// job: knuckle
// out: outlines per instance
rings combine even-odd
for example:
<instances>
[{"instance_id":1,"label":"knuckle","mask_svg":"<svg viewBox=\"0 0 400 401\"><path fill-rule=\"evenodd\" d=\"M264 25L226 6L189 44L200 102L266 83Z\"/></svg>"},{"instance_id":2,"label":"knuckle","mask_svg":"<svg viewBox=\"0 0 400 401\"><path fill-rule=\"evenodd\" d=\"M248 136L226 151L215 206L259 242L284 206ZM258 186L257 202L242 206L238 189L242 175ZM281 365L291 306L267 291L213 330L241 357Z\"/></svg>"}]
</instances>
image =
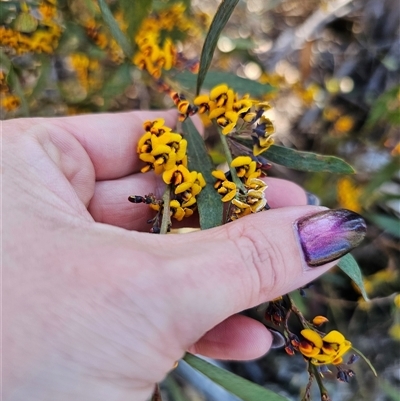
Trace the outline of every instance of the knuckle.
<instances>
[{"instance_id":1,"label":"knuckle","mask_svg":"<svg viewBox=\"0 0 400 401\"><path fill-rule=\"evenodd\" d=\"M259 300L266 301L276 296L281 295L280 290L285 282L286 278L286 274L284 250L282 246L274 241L261 230L254 226L245 226L243 225L235 240L237 248L239 252L242 264L251 275L253 282L253 292L252 296Z\"/></svg>"}]
</instances>

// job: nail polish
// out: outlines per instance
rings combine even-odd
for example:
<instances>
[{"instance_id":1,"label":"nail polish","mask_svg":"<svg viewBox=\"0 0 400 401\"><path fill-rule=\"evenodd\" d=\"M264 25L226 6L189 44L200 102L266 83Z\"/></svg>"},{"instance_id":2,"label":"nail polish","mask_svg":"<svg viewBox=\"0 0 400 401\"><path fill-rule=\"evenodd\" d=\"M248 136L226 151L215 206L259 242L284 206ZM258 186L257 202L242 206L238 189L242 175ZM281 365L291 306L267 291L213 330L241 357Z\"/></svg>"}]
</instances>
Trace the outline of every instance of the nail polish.
<instances>
[{"instance_id":1,"label":"nail polish","mask_svg":"<svg viewBox=\"0 0 400 401\"><path fill-rule=\"evenodd\" d=\"M295 226L304 255L306 263L311 267L316 267L335 260L343 256L361 243L366 233L366 224L362 217L356 213L345 209L340 209L336 210L325 210L309 216L304 217L295 222Z\"/></svg>"}]
</instances>

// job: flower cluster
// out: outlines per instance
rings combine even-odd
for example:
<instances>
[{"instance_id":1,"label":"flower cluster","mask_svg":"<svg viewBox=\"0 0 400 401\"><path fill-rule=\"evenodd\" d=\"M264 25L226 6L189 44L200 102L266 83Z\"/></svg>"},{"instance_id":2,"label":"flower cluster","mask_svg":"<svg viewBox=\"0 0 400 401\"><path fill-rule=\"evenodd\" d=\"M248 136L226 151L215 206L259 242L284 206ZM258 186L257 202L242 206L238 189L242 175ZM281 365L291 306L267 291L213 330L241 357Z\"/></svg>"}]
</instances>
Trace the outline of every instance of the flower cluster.
<instances>
[{"instance_id":1,"label":"flower cluster","mask_svg":"<svg viewBox=\"0 0 400 401\"><path fill-rule=\"evenodd\" d=\"M169 206L171 216L179 221L186 217L192 215L197 205L196 197L201 191L206 184L202 174L195 171L189 171L187 167L187 156L186 154L187 142L181 135L172 131L172 129L164 125L164 120L160 118L153 121L145 121L144 126L145 132L138 142L137 151L140 159L147 164L140 171L145 172L152 170L157 174L162 174L163 181L173 189L173 199L171 199ZM149 202L151 208L162 213L162 202L155 201Z\"/></svg>"},{"instance_id":2,"label":"flower cluster","mask_svg":"<svg viewBox=\"0 0 400 401\"><path fill-rule=\"evenodd\" d=\"M6 112L10 112L18 108L21 102L19 97L12 93L6 79L6 75L4 71L0 69L0 108L1 112L5 111ZM1 115L2 119L4 117Z\"/></svg>"},{"instance_id":3,"label":"flower cluster","mask_svg":"<svg viewBox=\"0 0 400 401\"><path fill-rule=\"evenodd\" d=\"M0 26L0 45L6 48L7 53L20 55L28 52L39 53L45 53L52 54L58 45L62 31L61 27L57 20L57 10L55 0L44 0L40 2L35 10L31 10L26 3L22 3L20 12L14 21L13 28L4 26Z\"/></svg>"},{"instance_id":4,"label":"flower cluster","mask_svg":"<svg viewBox=\"0 0 400 401\"><path fill-rule=\"evenodd\" d=\"M72 53L69 57L69 61L76 75L78 81L84 90L86 94L90 91L94 91L101 88L101 83L100 74L101 70L99 60L93 58L89 58L86 54L82 53Z\"/></svg>"},{"instance_id":5,"label":"flower cluster","mask_svg":"<svg viewBox=\"0 0 400 401\"><path fill-rule=\"evenodd\" d=\"M192 23L185 16L185 6L180 3L171 6L170 8L162 10L156 15L150 16L143 21L135 39L138 49L132 60L133 64L146 71L155 78L160 78L162 70L169 70L176 65L178 58L178 54L171 36L172 30L177 29L182 32L188 31L192 27Z\"/></svg>"},{"instance_id":6,"label":"flower cluster","mask_svg":"<svg viewBox=\"0 0 400 401\"><path fill-rule=\"evenodd\" d=\"M266 102L261 102L251 99L248 94L241 97L225 84L221 84L213 88L208 95L204 94L195 98L194 105L198 107L199 114L208 113L209 120L215 120L218 125L222 128L222 134L225 135L232 133L242 134L243 133L250 133L253 140L253 154L257 156L270 147L273 143L274 126L270 119L265 116L265 112L272 107ZM239 122L242 122L240 130L237 128Z\"/></svg>"},{"instance_id":7,"label":"flower cluster","mask_svg":"<svg viewBox=\"0 0 400 401\"><path fill-rule=\"evenodd\" d=\"M352 345L350 341L346 340L344 336L339 331L335 330L330 331L330 332L322 337L319 333L312 329L302 329L301 334L304 339L299 344L298 349L302 354L305 357L314 365L323 365L330 364L337 365L343 362L342 356L351 349Z\"/></svg>"},{"instance_id":8,"label":"flower cluster","mask_svg":"<svg viewBox=\"0 0 400 401\"><path fill-rule=\"evenodd\" d=\"M222 195L222 201L227 202L231 201L232 206L230 216L230 221L243 217L252 213L256 213L269 208L264 192L267 187L266 183L259 178L262 173L257 164L250 156L239 156L231 161L231 167L236 170L236 174L243 185L243 190L239 191L236 184L227 178L226 174L221 170L216 170L211 173L217 180L214 186L218 193Z\"/></svg>"},{"instance_id":9,"label":"flower cluster","mask_svg":"<svg viewBox=\"0 0 400 401\"><path fill-rule=\"evenodd\" d=\"M106 52L109 58L113 63L117 64L121 64L124 59L124 54L122 50L114 38L108 33L103 24L102 21L98 21L92 17L84 20L83 25L85 29L87 35L98 47ZM114 16L121 30L125 33L127 26L124 20L121 12L117 12Z\"/></svg>"}]
</instances>

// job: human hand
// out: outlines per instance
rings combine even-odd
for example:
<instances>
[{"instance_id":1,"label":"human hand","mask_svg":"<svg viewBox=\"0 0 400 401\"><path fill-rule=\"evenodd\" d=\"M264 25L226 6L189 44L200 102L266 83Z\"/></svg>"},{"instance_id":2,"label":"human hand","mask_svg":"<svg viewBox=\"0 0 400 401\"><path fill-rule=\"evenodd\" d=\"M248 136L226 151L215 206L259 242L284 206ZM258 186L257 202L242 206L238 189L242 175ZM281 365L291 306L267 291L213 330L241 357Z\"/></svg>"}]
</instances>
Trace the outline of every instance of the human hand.
<instances>
[{"instance_id":1,"label":"human hand","mask_svg":"<svg viewBox=\"0 0 400 401\"><path fill-rule=\"evenodd\" d=\"M306 206L306 193L295 184L268 177L267 198L272 210L253 215L214 229L182 235L157 235L141 232L149 229L145 222L151 215L147 205L131 205L126 198L133 194L162 193L162 182L150 174L139 174L141 164L136 155L136 143L142 132L142 121L163 117L169 126L175 126L175 112L135 112L48 119L24 119L3 122L3 226L5 235L3 241L3 400L71 400L144 401L150 396L155 383L161 381L187 349L216 358L247 359L259 357L271 347L271 333L260 323L237 313L305 285L336 264L332 261L350 250L362 240L365 230L364 221L357 215L345 211L317 214L326 208Z\"/></svg>"}]
</instances>

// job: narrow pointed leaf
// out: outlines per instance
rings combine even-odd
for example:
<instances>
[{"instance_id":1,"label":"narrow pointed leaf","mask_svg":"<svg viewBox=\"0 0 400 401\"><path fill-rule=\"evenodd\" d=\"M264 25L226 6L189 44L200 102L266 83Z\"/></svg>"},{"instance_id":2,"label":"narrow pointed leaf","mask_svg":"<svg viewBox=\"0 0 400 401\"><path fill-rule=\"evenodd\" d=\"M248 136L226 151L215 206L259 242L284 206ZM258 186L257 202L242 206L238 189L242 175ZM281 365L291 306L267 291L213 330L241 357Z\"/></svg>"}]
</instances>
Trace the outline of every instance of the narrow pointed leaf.
<instances>
[{"instance_id":1,"label":"narrow pointed leaf","mask_svg":"<svg viewBox=\"0 0 400 401\"><path fill-rule=\"evenodd\" d=\"M187 353L183 359L187 363L192 367L200 372L224 388L231 393L239 397L244 401L288 401L286 398L274 392L249 381L228 371L215 366L191 354Z\"/></svg>"},{"instance_id":2,"label":"narrow pointed leaf","mask_svg":"<svg viewBox=\"0 0 400 401\"><path fill-rule=\"evenodd\" d=\"M373 222L375 224L380 228L388 233L389 233L397 238L400 238L400 223L398 218L389 216L383 214L377 213L372 213L370 214L366 214L365 217L369 220Z\"/></svg>"},{"instance_id":3,"label":"narrow pointed leaf","mask_svg":"<svg viewBox=\"0 0 400 401\"><path fill-rule=\"evenodd\" d=\"M111 34L122 50L127 57L131 58L133 54L133 49L131 44L126 35L123 33L113 15L105 0L98 0L99 5L104 21L110 30Z\"/></svg>"},{"instance_id":4,"label":"narrow pointed leaf","mask_svg":"<svg viewBox=\"0 0 400 401\"><path fill-rule=\"evenodd\" d=\"M200 219L200 226L202 229L206 229L218 226L222 224L223 216L223 204L220 196L215 190L213 186L215 180L211 173L214 168L205 146L203 138L200 135L189 117L182 125L188 144L187 152L188 156L188 166L190 171L194 171L201 172L207 184L197 197L198 210Z\"/></svg>"},{"instance_id":5,"label":"narrow pointed leaf","mask_svg":"<svg viewBox=\"0 0 400 401\"><path fill-rule=\"evenodd\" d=\"M281 146L276 145L272 145L269 149L262 153L263 156L274 163L286 166L286 167L297 170L311 172L327 172L341 174L350 174L355 173L355 169L343 160L335 156L327 156L309 152L299 151Z\"/></svg>"},{"instance_id":6,"label":"narrow pointed leaf","mask_svg":"<svg viewBox=\"0 0 400 401\"><path fill-rule=\"evenodd\" d=\"M220 35L231 15L239 0L223 0L218 8L211 24L202 49L196 88L196 93L199 94L204 80L211 63L216 46Z\"/></svg>"},{"instance_id":7,"label":"narrow pointed leaf","mask_svg":"<svg viewBox=\"0 0 400 401\"><path fill-rule=\"evenodd\" d=\"M21 116L25 117L29 116L29 108L27 100L25 94L21 85L17 74L15 70L11 64L11 66L7 76L7 80L12 90L19 98L21 103L19 108L17 112L19 116Z\"/></svg>"},{"instance_id":8,"label":"narrow pointed leaf","mask_svg":"<svg viewBox=\"0 0 400 401\"><path fill-rule=\"evenodd\" d=\"M103 87L101 91L101 95L104 99L104 104L100 110L108 110L111 101L117 96L123 93L126 88L133 82L130 75L130 65L126 63L119 66L113 73L105 82Z\"/></svg>"},{"instance_id":9,"label":"narrow pointed leaf","mask_svg":"<svg viewBox=\"0 0 400 401\"><path fill-rule=\"evenodd\" d=\"M259 83L259 82L239 77L233 73L217 71L209 71L206 75L202 86L205 88L210 89L222 83L226 84L236 92L240 94L249 94L254 97L260 97L273 91L274 89L271 85ZM198 75L187 71L178 72L174 79L189 90L194 89Z\"/></svg>"},{"instance_id":10,"label":"narrow pointed leaf","mask_svg":"<svg viewBox=\"0 0 400 401\"><path fill-rule=\"evenodd\" d=\"M29 102L33 101L38 98L44 89L45 89L49 79L51 71L52 66L51 63L51 59L48 57L42 57L44 56L40 57L41 65L40 70L39 77L34 88L30 94L27 99Z\"/></svg>"},{"instance_id":11,"label":"narrow pointed leaf","mask_svg":"<svg viewBox=\"0 0 400 401\"><path fill-rule=\"evenodd\" d=\"M374 367L370 361L362 352L357 349L353 347L352 346L352 350L357 354L365 361L372 371L376 377L378 376L376 371Z\"/></svg>"},{"instance_id":12,"label":"narrow pointed leaf","mask_svg":"<svg viewBox=\"0 0 400 401\"><path fill-rule=\"evenodd\" d=\"M351 174L355 173L353 167L343 160L335 156L324 155L292 149L277 145L273 145L261 154L265 157L265 158L274 163L282 165L295 170L310 172L327 172L341 174ZM244 145L250 149L253 147L252 141L235 138L235 140Z\"/></svg>"},{"instance_id":13,"label":"narrow pointed leaf","mask_svg":"<svg viewBox=\"0 0 400 401\"><path fill-rule=\"evenodd\" d=\"M369 301L364 285L361 271L354 257L350 254L347 254L343 257L342 257L337 265L345 274L349 276L359 289L361 294L366 301Z\"/></svg>"},{"instance_id":14,"label":"narrow pointed leaf","mask_svg":"<svg viewBox=\"0 0 400 401\"><path fill-rule=\"evenodd\" d=\"M128 25L127 32L129 39L133 41L136 34L139 29L142 22L144 18L148 16L152 8L152 0L120 0L119 4L123 13L124 18Z\"/></svg>"},{"instance_id":15,"label":"narrow pointed leaf","mask_svg":"<svg viewBox=\"0 0 400 401\"><path fill-rule=\"evenodd\" d=\"M6 70L6 73L11 67L11 61L5 53L0 49L0 66L1 68Z\"/></svg>"}]
</instances>

